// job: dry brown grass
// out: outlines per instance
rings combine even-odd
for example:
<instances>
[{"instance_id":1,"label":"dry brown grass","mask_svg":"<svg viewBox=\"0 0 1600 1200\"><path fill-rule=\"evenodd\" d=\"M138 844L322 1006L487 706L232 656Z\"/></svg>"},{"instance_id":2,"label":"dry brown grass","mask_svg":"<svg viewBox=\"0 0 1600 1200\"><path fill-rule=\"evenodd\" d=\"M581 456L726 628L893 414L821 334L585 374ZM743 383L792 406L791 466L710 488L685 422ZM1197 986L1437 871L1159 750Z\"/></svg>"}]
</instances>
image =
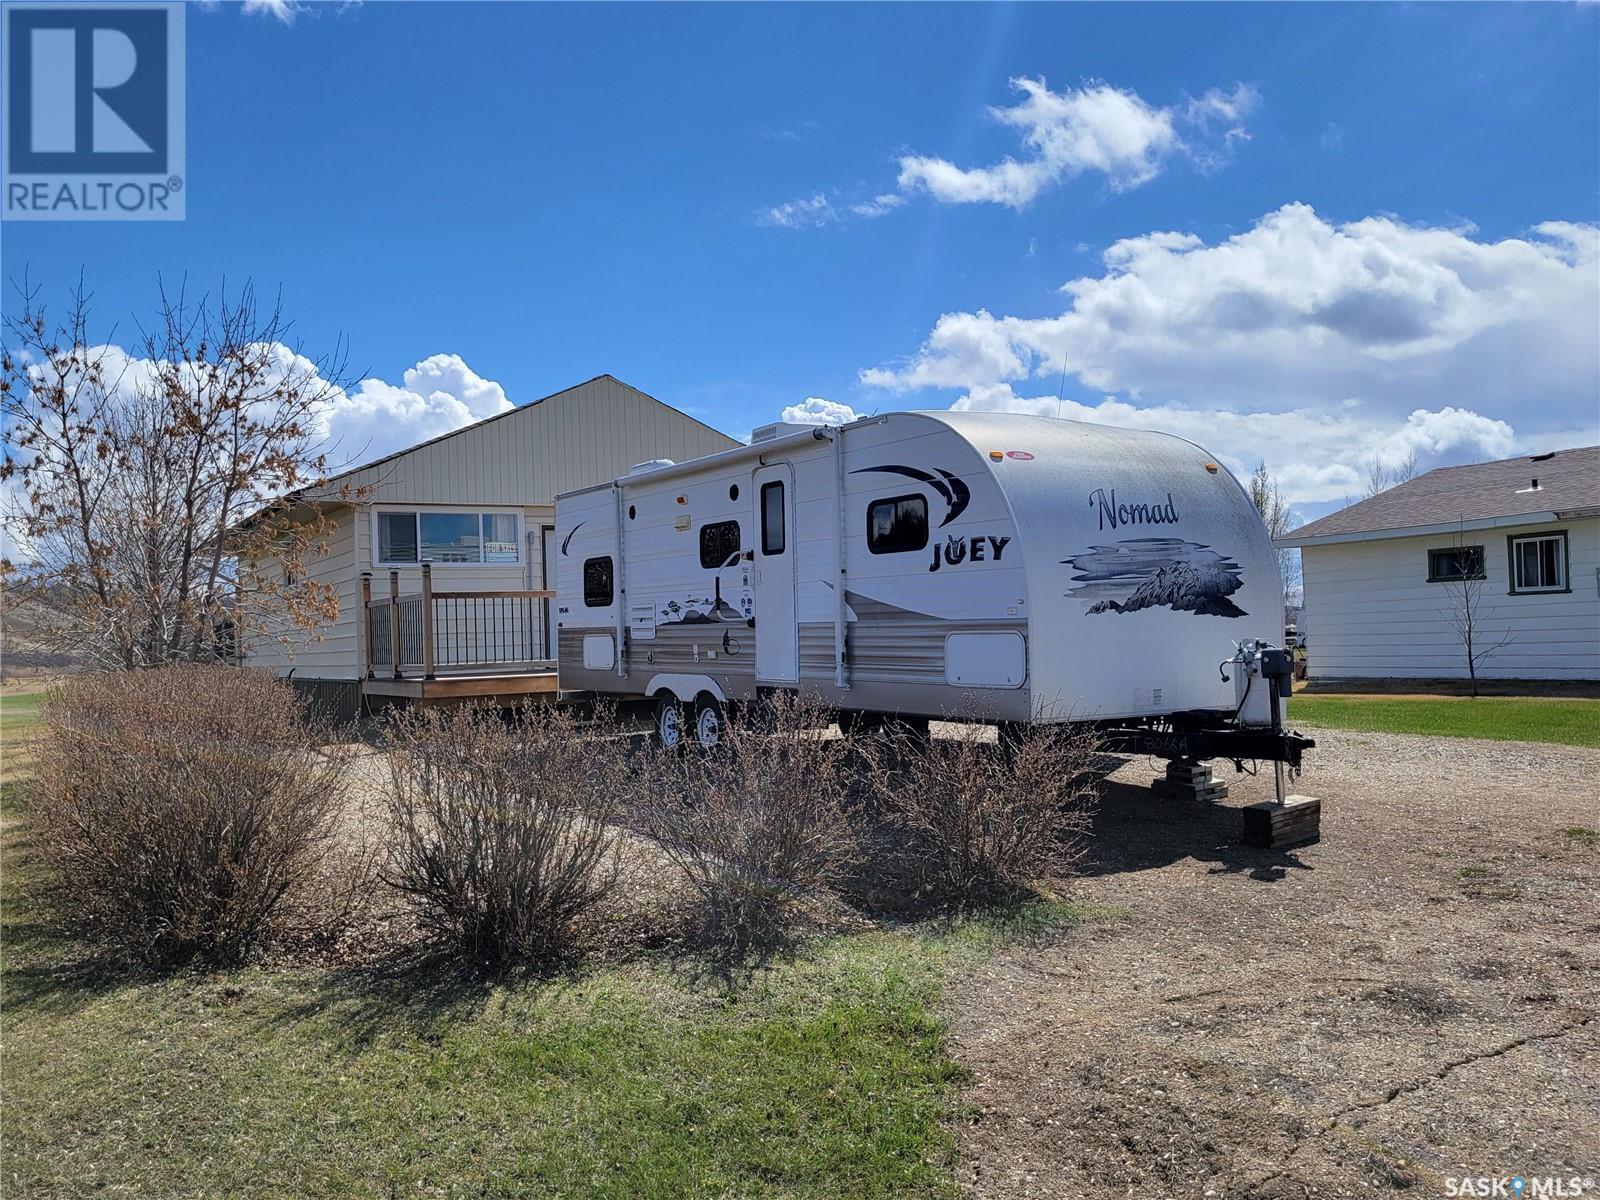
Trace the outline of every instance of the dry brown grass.
<instances>
[{"instance_id":1,"label":"dry brown grass","mask_svg":"<svg viewBox=\"0 0 1600 1200\"><path fill-rule=\"evenodd\" d=\"M213 665L81 677L51 692L40 723L30 810L42 855L54 871L59 912L68 926L156 966L196 959L237 962L262 942L276 920L294 907L323 866L329 831L344 801L345 785L339 765L314 750L319 739L302 723L300 706L292 690L264 674Z\"/></svg>"}]
</instances>

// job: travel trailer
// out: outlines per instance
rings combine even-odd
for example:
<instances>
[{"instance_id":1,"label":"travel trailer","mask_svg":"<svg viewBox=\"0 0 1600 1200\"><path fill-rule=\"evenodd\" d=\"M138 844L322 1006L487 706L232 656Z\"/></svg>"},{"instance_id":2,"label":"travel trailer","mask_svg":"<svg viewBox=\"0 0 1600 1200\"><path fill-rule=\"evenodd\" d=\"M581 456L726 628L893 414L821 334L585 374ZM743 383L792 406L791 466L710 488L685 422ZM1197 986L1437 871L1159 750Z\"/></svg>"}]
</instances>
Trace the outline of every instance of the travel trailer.
<instances>
[{"instance_id":1,"label":"travel trailer","mask_svg":"<svg viewBox=\"0 0 1600 1200\"><path fill-rule=\"evenodd\" d=\"M1236 479L1201 447L1169 435L1024 415L942 411L888 414L837 427L777 424L756 431L752 443L682 463L652 461L609 483L563 494L556 503L558 657L561 692L655 702L656 730L664 741L716 742L723 706L748 702L769 689L801 690L836 708L845 731L890 720L1095 721L1116 734L1123 749L1168 757L1278 760L1296 767L1309 741L1283 729L1288 655L1269 646L1284 635L1284 600L1276 553L1263 523Z\"/></svg>"}]
</instances>

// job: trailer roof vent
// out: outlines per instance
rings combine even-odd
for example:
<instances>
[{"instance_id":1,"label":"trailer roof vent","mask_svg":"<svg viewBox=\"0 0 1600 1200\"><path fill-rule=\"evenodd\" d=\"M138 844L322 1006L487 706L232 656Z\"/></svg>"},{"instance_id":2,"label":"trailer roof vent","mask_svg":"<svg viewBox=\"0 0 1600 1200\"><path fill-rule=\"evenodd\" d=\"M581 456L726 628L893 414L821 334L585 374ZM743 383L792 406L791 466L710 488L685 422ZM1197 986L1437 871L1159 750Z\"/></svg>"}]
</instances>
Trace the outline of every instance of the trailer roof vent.
<instances>
[{"instance_id":1,"label":"trailer roof vent","mask_svg":"<svg viewBox=\"0 0 1600 1200\"><path fill-rule=\"evenodd\" d=\"M630 468L629 474L637 473L654 469L676 465L673 459L659 458L636 464Z\"/></svg>"},{"instance_id":2,"label":"trailer roof vent","mask_svg":"<svg viewBox=\"0 0 1600 1200\"><path fill-rule=\"evenodd\" d=\"M816 429L815 425L810 424L779 421L756 428L751 433L751 444L773 440L777 438Z\"/></svg>"}]
</instances>

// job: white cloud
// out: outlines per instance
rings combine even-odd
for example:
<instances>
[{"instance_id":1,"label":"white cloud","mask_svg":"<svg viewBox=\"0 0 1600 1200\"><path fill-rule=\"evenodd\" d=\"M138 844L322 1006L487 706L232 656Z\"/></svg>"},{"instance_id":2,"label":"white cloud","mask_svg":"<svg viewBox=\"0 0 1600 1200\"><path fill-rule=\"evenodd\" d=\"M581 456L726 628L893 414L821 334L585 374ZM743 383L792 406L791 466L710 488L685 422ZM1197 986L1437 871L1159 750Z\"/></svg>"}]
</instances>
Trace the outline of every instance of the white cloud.
<instances>
[{"instance_id":1,"label":"white cloud","mask_svg":"<svg viewBox=\"0 0 1600 1200\"><path fill-rule=\"evenodd\" d=\"M295 0L243 0L242 10L245 15L259 14L271 16L286 24L292 24L301 7Z\"/></svg>"},{"instance_id":2,"label":"white cloud","mask_svg":"<svg viewBox=\"0 0 1600 1200\"><path fill-rule=\"evenodd\" d=\"M945 203L995 203L1022 210L1050 187L1087 172L1099 173L1116 191L1134 188L1156 176L1174 155L1185 155L1204 170L1224 164L1236 142L1249 139L1242 120L1260 103L1259 92L1242 82L1227 90L1215 88L1170 107L1155 107L1131 90L1096 81L1053 93L1042 78L1016 77L1009 84L1023 98L1011 107L990 107L990 117L1018 132L1026 153L1021 159L1008 156L993 165L963 168L943 158L911 154L899 156L896 189L838 205L823 191L762 210L757 216L759 223L794 229L816 228L850 218L874 219L904 206L912 194L925 193Z\"/></svg>"},{"instance_id":3,"label":"white cloud","mask_svg":"<svg viewBox=\"0 0 1600 1200\"><path fill-rule=\"evenodd\" d=\"M869 219L882 216L906 204L906 198L896 193L885 193L876 196L869 201L854 203L849 206L849 210L852 214Z\"/></svg>"},{"instance_id":4,"label":"white cloud","mask_svg":"<svg viewBox=\"0 0 1600 1200\"><path fill-rule=\"evenodd\" d=\"M975 387L952 405L959 410L1010 411L1171 433L1203 446L1242 478L1263 460L1269 464L1291 503L1322 504L1360 497L1367 480L1366 466L1374 457L1391 464L1405 460L1413 451L1425 462L1446 458L1459 461L1501 458L1530 448L1508 422L1449 405L1435 411L1419 409L1402 416L1371 412L1361 405L1326 408L1308 407L1277 411L1219 411L1168 404L1137 405L1112 396L1090 404L1048 396L1023 397L1005 383Z\"/></svg>"},{"instance_id":5,"label":"white cloud","mask_svg":"<svg viewBox=\"0 0 1600 1200\"><path fill-rule=\"evenodd\" d=\"M1192 234L1160 232L1115 242L1103 254L1104 274L1068 281L1066 311L1047 317L994 317L986 311L942 315L920 350L905 362L862 372L865 383L892 388L966 387L1066 372L1095 390L1154 395L1207 406L1258 406L1263 400L1336 402L1353 397L1397 411L1464 401L1486 410L1536 396L1541 406L1591 413L1600 387L1600 355L1593 332L1600 320L1600 230L1590 226L1546 222L1529 237L1482 243L1465 230L1408 226L1384 216L1333 226L1303 204L1290 204L1262 218L1252 229L1211 247Z\"/></svg>"},{"instance_id":6,"label":"white cloud","mask_svg":"<svg viewBox=\"0 0 1600 1200\"><path fill-rule=\"evenodd\" d=\"M782 411L780 419L785 422L800 424L817 424L842 425L858 420L860 415L848 405L820 397L809 397L800 404L787 406Z\"/></svg>"},{"instance_id":7,"label":"white cloud","mask_svg":"<svg viewBox=\"0 0 1600 1200\"><path fill-rule=\"evenodd\" d=\"M457 354L436 354L423 360L404 372L401 386L373 378L364 379L352 391L336 393L326 415L325 430L331 444L336 447L332 455L342 462L368 461L465 426L514 407L499 384L476 374Z\"/></svg>"},{"instance_id":8,"label":"white cloud","mask_svg":"<svg viewBox=\"0 0 1600 1200\"><path fill-rule=\"evenodd\" d=\"M1212 246L1188 232L1157 232L1116 242L1103 253L1104 272L1066 283L1064 312L1044 317L995 316L983 309L943 314L920 348L909 359L861 371L863 383L899 391L938 387L966 392L960 403L1053 411L1055 402L1016 396L1012 384L1069 375L1082 388L1118 395L1077 416L1186 431L1245 466L1258 456L1292 465L1295 496L1328 499L1355 492L1359 463L1375 454L1401 459L1408 450L1460 459L1503 456L1560 436L1567 445L1596 441L1600 376L1600 229L1557 221L1539 225L1526 237L1479 241L1471 228L1416 227L1382 216L1334 226L1300 203L1264 215L1251 229Z\"/></svg>"},{"instance_id":9,"label":"white cloud","mask_svg":"<svg viewBox=\"0 0 1600 1200\"><path fill-rule=\"evenodd\" d=\"M763 210L758 216L759 223L794 229L818 227L828 224L838 219L839 214L827 196L819 192L811 196L783 203Z\"/></svg>"},{"instance_id":10,"label":"white cloud","mask_svg":"<svg viewBox=\"0 0 1600 1200\"><path fill-rule=\"evenodd\" d=\"M1232 143L1247 136L1239 122L1260 100L1250 86L1238 83L1231 91L1212 90L1177 107L1156 108L1132 91L1095 81L1082 88L1051 92L1042 79L1018 77L1010 83L1024 98L1011 108L990 108L991 117L1018 131L1029 156L1019 160L1008 156L992 166L962 168L942 158L913 155L901 157L898 185L902 192L924 190L940 201L951 203L995 203L1019 209L1029 206L1046 188L1086 172L1102 174L1113 189L1128 190L1151 180L1175 152L1186 151L1205 164L1219 163ZM1192 132L1186 139L1179 126L1188 125Z\"/></svg>"}]
</instances>

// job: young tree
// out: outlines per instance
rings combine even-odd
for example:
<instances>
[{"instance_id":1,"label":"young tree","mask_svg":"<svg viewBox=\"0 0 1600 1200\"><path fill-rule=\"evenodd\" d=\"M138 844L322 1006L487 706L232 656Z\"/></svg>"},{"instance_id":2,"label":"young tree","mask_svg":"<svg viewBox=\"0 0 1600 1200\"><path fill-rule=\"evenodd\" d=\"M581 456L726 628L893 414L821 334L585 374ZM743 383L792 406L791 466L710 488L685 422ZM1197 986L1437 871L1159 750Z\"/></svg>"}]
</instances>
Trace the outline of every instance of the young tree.
<instances>
[{"instance_id":1,"label":"young tree","mask_svg":"<svg viewBox=\"0 0 1600 1200\"><path fill-rule=\"evenodd\" d=\"M1514 641L1508 627L1495 632L1490 626L1496 607L1484 604L1485 564L1482 546L1465 544L1459 533L1453 540L1454 572L1445 582L1449 602L1442 613L1455 633L1464 654L1473 699L1479 696L1478 672L1486 661Z\"/></svg>"},{"instance_id":2,"label":"young tree","mask_svg":"<svg viewBox=\"0 0 1600 1200\"><path fill-rule=\"evenodd\" d=\"M341 388L342 361L307 358L284 343L291 330L278 305L259 308L253 288L194 301L161 288L156 319L138 340L141 359L91 339L90 296L80 282L60 319L50 320L36 287L23 282L5 322L0 367L0 413L5 441L0 480L7 490L7 607L26 604L38 639L93 661L130 669L217 657L244 635L281 628L312 629L338 615L332 589L303 575L304 560L326 549L326 525L320 517L288 522L288 493L324 478L327 460L322 442L326 409ZM236 565L268 554L284 565L283 577L267 580L242 576Z\"/></svg>"},{"instance_id":3,"label":"young tree","mask_svg":"<svg viewBox=\"0 0 1600 1200\"><path fill-rule=\"evenodd\" d=\"M1250 498L1272 537L1276 540L1291 531L1293 519L1290 508L1275 478L1270 473L1265 463L1261 461L1249 479L1247 488ZM1292 549L1279 549L1277 553L1280 571L1286 596L1298 586L1298 552Z\"/></svg>"}]
</instances>

